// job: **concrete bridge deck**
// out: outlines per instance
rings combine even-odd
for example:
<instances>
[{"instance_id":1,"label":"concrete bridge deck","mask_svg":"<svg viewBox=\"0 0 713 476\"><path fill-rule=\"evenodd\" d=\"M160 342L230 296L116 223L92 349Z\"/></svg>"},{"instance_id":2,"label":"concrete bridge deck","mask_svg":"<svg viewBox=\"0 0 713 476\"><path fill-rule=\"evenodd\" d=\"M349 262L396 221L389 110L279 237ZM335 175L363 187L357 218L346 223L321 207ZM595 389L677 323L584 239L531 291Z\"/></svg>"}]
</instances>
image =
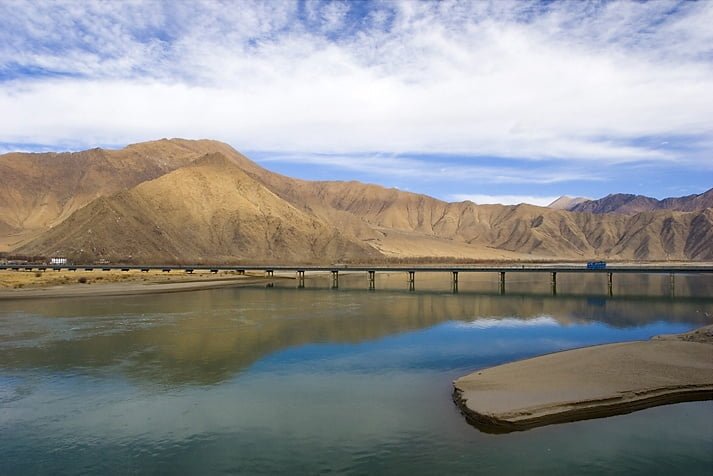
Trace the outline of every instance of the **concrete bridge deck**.
<instances>
[{"instance_id":1,"label":"concrete bridge deck","mask_svg":"<svg viewBox=\"0 0 713 476\"><path fill-rule=\"evenodd\" d=\"M56 270L84 270L88 271L97 270L109 271L114 270L124 271L137 270L143 271L160 270L165 272L176 271L235 271L239 272L254 271L277 272L344 272L445 272L470 273L474 272L519 273L543 272L548 273L628 273L651 274L713 274L713 265L679 265L675 266L655 265L610 265L602 269L587 269L585 265L521 265L499 266L442 266L420 265L409 266L365 265L208 265L197 264L193 265L164 265L118 264L109 265L85 264L46 265L40 264L0 264L0 270Z\"/></svg>"},{"instance_id":2,"label":"concrete bridge deck","mask_svg":"<svg viewBox=\"0 0 713 476\"><path fill-rule=\"evenodd\" d=\"M557 273L607 274L608 295L613 297L613 274L665 274L670 276L670 295L675 293L675 274L713 274L713 265L679 265L675 266L657 265L615 265L604 268L590 269L583 265L545 265L473 266L406 266L332 265L328 266L306 265L148 265L133 264L97 265L92 264L50 265L24 264L0 265L0 270L30 271L63 270L75 271L79 270L88 271L98 270L127 272L133 270L144 272L155 271L169 272L178 271L189 273L196 271L208 271L214 273L222 271L230 271L244 274L248 271L262 271L269 278L274 276L274 272L293 272L297 273L298 287L304 288L305 272L330 272L332 277L332 288L339 288L339 272L367 272L369 290L375 289L375 273L407 273L409 290L415 290L415 273L450 273L452 278L452 291L458 292L459 273L499 273L499 294L505 294L507 273L550 273L551 295L557 295Z\"/></svg>"}]
</instances>

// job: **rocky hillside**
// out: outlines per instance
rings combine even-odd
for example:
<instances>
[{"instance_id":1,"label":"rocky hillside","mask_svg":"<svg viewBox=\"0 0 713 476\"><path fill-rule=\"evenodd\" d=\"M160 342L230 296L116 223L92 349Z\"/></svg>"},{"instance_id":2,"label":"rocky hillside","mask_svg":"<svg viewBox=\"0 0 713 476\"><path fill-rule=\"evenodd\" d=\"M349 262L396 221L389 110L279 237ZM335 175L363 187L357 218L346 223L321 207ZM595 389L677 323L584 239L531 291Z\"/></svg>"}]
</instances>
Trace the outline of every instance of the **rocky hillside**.
<instances>
[{"instance_id":1,"label":"rocky hillside","mask_svg":"<svg viewBox=\"0 0 713 476\"><path fill-rule=\"evenodd\" d=\"M252 163L225 144L213 141L193 141L174 139L135 144L119 150L94 149L73 153L12 153L0 155L0 251L16 247L63 221L74 212L94 200L132 187L142 182L156 178L188 164L207 153L230 151L231 159L247 167Z\"/></svg>"},{"instance_id":2,"label":"rocky hillside","mask_svg":"<svg viewBox=\"0 0 713 476\"><path fill-rule=\"evenodd\" d=\"M114 261L166 262L222 262L226 261L315 262L374 257L379 254L370 247L341 233L336 227L291 205L277 196L222 154L214 152L199 159L189 165L115 195L97 199L30 243L18 249L18 253L36 255L51 253L93 259L102 258Z\"/></svg>"}]
</instances>

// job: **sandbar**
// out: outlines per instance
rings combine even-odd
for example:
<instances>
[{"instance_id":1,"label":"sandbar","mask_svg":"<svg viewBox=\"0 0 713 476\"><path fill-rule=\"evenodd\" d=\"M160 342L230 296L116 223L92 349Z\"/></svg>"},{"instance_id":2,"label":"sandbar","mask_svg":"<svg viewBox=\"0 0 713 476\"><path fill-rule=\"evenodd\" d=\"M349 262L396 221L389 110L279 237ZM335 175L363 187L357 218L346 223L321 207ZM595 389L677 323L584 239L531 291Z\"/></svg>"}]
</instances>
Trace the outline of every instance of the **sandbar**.
<instances>
[{"instance_id":1,"label":"sandbar","mask_svg":"<svg viewBox=\"0 0 713 476\"><path fill-rule=\"evenodd\" d=\"M468 421L482 431L490 433L503 433L525 430L540 426L617 415L665 404L713 399L713 324L685 334L657 336L651 340L601 345L558 352L476 371L454 381L454 400Z\"/></svg>"}]
</instances>

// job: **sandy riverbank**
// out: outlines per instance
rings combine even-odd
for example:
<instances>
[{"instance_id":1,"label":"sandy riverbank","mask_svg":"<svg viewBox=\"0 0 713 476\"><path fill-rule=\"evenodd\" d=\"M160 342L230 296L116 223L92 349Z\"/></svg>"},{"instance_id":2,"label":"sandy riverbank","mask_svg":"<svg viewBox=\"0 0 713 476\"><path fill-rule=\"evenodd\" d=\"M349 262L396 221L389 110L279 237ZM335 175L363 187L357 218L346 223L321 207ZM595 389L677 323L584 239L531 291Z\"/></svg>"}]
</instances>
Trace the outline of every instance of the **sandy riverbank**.
<instances>
[{"instance_id":1,"label":"sandy riverbank","mask_svg":"<svg viewBox=\"0 0 713 476\"><path fill-rule=\"evenodd\" d=\"M50 271L40 272L18 271L0 271L0 300L48 298L87 296L112 296L163 293L177 292L233 286L265 285L270 280L258 275L240 275L229 272L214 274L207 271L190 274L181 272L165 273L158 271L145 272L135 271L124 272L120 271L81 271ZM274 279L280 279L277 275Z\"/></svg>"},{"instance_id":2,"label":"sandy riverbank","mask_svg":"<svg viewBox=\"0 0 713 476\"><path fill-rule=\"evenodd\" d=\"M713 399L713 324L689 333L677 335L658 336L648 341L609 344L560 352L481 370L460 378L454 382L454 400L470 423L485 432L498 433L522 430L545 425L623 414L654 406L680 402Z\"/></svg>"}]
</instances>

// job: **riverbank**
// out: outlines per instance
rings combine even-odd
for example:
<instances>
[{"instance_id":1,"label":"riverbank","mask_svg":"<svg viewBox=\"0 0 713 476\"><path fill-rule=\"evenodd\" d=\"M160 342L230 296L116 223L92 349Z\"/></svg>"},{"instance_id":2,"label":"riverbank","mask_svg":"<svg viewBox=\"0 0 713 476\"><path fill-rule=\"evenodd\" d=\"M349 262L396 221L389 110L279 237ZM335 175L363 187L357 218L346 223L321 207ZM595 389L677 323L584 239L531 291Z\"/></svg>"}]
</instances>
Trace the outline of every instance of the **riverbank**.
<instances>
[{"instance_id":1,"label":"riverbank","mask_svg":"<svg viewBox=\"0 0 713 476\"><path fill-rule=\"evenodd\" d=\"M523 430L546 425L623 414L650 407L679 402L713 399L713 324L692 332L678 335L658 336L646 341L602 345L559 352L481 370L460 378L454 382L454 400L468 421L483 432L500 433Z\"/></svg>"},{"instance_id":2,"label":"riverbank","mask_svg":"<svg viewBox=\"0 0 713 476\"><path fill-rule=\"evenodd\" d=\"M276 276L270 279L256 275L241 275L231 272L211 273L207 271L191 273L163 273L159 271L144 272L136 271L59 271L32 272L26 271L0 271L0 300L50 298L89 296L115 296L179 292L235 286L263 285L274 279L283 279Z\"/></svg>"}]
</instances>

